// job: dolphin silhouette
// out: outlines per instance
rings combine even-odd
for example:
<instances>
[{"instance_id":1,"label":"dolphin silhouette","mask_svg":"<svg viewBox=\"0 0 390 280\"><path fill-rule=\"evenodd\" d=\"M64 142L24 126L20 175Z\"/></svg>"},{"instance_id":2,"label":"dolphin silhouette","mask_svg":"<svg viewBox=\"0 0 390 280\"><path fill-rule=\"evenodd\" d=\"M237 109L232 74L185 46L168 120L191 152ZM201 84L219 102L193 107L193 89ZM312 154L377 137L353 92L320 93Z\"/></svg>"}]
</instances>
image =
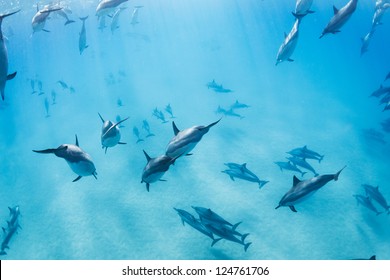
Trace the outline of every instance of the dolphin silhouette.
<instances>
[{"instance_id":1,"label":"dolphin silhouette","mask_svg":"<svg viewBox=\"0 0 390 280\"><path fill-rule=\"evenodd\" d=\"M88 176L92 175L97 179L96 174L97 176L96 169L92 160L91 156L81 149L79 146L77 135L76 136L76 141L75 145L71 144L62 144L57 148L41 150L33 150L33 152L45 154L54 154L58 157L65 159L68 164L74 173L75 173L79 176L72 182L76 182L84 176Z\"/></svg>"},{"instance_id":2,"label":"dolphin silhouette","mask_svg":"<svg viewBox=\"0 0 390 280\"><path fill-rule=\"evenodd\" d=\"M297 18L295 22L293 27L288 35L285 34L285 39L278 51L277 57L275 66L284 61L288 61L290 62L294 61L291 57L296 47L298 40L299 34L299 30L300 18Z\"/></svg>"},{"instance_id":3,"label":"dolphin silhouette","mask_svg":"<svg viewBox=\"0 0 390 280\"><path fill-rule=\"evenodd\" d=\"M119 127L120 124L128 119L128 118L123 119L116 123L114 123L108 120L104 120L102 116L98 113L99 116L102 121L103 125L102 124L101 140L102 148L105 149L105 153L109 147L113 147L117 145L118 144L127 144L123 142L120 142L121 135Z\"/></svg>"}]
</instances>

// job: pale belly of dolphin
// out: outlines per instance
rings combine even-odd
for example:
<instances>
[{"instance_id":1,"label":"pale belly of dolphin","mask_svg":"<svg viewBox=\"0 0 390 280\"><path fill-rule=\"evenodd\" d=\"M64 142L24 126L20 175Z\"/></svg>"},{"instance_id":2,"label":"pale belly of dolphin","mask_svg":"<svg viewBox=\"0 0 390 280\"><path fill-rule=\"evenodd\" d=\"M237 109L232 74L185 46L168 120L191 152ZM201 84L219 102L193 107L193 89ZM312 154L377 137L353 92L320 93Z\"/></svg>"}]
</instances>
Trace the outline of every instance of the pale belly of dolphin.
<instances>
[{"instance_id":1,"label":"pale belly of dolphin","mask_svg":"<svg viewBox=\"0 0 390 280\"><path fill-rule=\"evenodd\" d=\"M162 178L162 176L166 173L164 172L155 172L157 173L153 173L146 176L142 176L144 177L142 178L144 182L148 183L152 183L156 182Z\"/></svg>"},{"instance_id":2,"label":"pale belly of dolphin","mask_svg":"<svg viewBox=\"0 0 390 280\"><path fill-rule=\"evenodd\" d=\"M96 169L93 163L89 161L87 161L71 162L67 161L68 164L72 170L74 172L80 176L89 176L94 174L96 170Z\"/></svg>"},{"instance_id":3,"label":"pale belly of dolphin","mask_svg":"<svg viewBox=\"0 0 390 280\"><path fill-rule=\"evenodd\" d=\"M172 158L176 158L180 156L188 154L188 153L194 149L198 142L191 142L184 144L183 144L178 141L171 143L168 146L166 153L166 155Z\"/></svg>"},{"instance_id":4,"label":"pale belly of dolphin","mask_svg":"<svg viewBox=\"0 0 390 280\"><path fill-rule=\"evenodd\" d=\"M113 147L119 143L121 137L120 133L118 133L114 135L109 137L104 137L106 138L102 139L102 145L105 147Z\"/></svg>"}]
</instances>

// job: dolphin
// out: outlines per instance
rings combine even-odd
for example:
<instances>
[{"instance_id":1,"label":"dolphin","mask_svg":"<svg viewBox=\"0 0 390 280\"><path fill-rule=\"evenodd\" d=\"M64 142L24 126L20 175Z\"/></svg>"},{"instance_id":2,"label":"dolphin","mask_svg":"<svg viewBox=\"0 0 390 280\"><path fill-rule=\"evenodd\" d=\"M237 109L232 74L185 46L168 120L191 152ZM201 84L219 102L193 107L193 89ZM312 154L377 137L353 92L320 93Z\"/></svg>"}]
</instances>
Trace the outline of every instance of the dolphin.
<instances>
[{"instance_id":1,"label":"dolphin","mask_svg":"<svg viewBox=\"0 0 390 280\"><path fill-rule=\"evenodd\" d=\"M96 15L99 18L113 13L116 8L116 7L125 2L129 0L102 0L98 5L96 9Z\"/></svg>"},{"instance_id":2,"label":"dolphin","mask_svg":"<svg viewBox=\"0 0 390 280\"><path fill-rule=\"evenodd\" d=\"M84 176L88 176L92 175L97 179L96 175L97 175L95 166L90 155L81 149L79 146L77 135L76 136L76 141L75 145L71 144L63 144L56 148L41 150L33 150L33 152L45 154L54 154L58 157L65 159L68 164L74 173L75 173L79 176L72 181L76 182Z\"/></svg>"},{"instance_id":3,"label":"dolphin","mask_svg":"<svg viewBox=\"0 0 390 280\"><path fill-rule=\"evenodd\" d=\"M55 105L56 103L56 98L57 94L55 90L53 90L51 91L52 105Z\"/></svg>"},{"instance_id":4,"label":"dolphin","mask_svg":"<svg viewBox=\"0 0 390 280\"><path fill-rule=\"evenodd\" d=\"M9 227L10 226L15 225L18 219L21 214L20 213L20 207L18 206L14 206L16 207L8 207L8 208L10 212L10 219L11 220L7 221Z\"/></svg>"},{"instance_id":5,"label":"dolphin","mask_svg":"<svg viewBox=\"0 0 390 280\"><path fill-rule=\"evenodd\" d=\"M306 169L310 171L315 175L313 176L318 176L318 174L310 164L304 159L294 156L292 157L288 157L287 159L294 164L294 165L299 166Z\"/></svg>"},{"instance_id":6,"label":"dolphin","mask_svg":"<svg viewBox=\"0 0 390 280\"><path fill-rule=\"evenodd\" d=\"M102 121L103 125L102 124L101 140L102 148L105 149L105 153L109 147L113 147L117 145L118 144L127 144L123 142L120 142L121 135L119 127L119 125L128 119L128 118L123 119L116 123L114 123L108 120L104 120L102 116L98 113L99 116Z\"/></svg>"},{"instance_id":7,"label":"dolphin","mask_svg":"<svg viewBox=\"0 0 390 280\"><path fill-rule=\"evenodd\" d=\"M9 67L8 58L8 53L4 38L2 31L2 23L3 19L14 14L19 12L21 10L17 10L17 11L6 14L1 14L0 17L0 91L2 99L3 101L5 97L4 92L7 80L11 80L16 76L16 72L12 73L13 74L8 74L8 65Z\"/></svg>"},{"instance_id":8,"label":"dolphin","mask_svg":"<svg viewBox=\"0 0 390 280\"><path fill-rule=\"evenodd\" d=\"M284 61L288 61L290 62L294 61L291 57L296 47L298 40L299 34L299 30L300 18L297 18L289 34L285 34L285 39L278 51L275 66Z\"/></svg>"},{"instance_id":9,"label":"dolphin","mask_svg":"<svg viewBox=\"0 0 390 280\"><path fill-rule=\"evenodd\" d=\"M37 11L33 18L32 19L32 25L33 33L40 31L50 32L46 29L45 28L46 20L47 20L51 12L53 12L58 11L62 9L62 7L50 7L50 5L46 5L40 10L37 3Z\"/></svg>"},{"instance_id":10,"label":"dolphin","mask_svg":"<svg viewBox=\"0 0 390 280\"><path fill-rule=\"evenodd\" d=\"M350 0L344 7L339 10L334 6L333 7L334 15L331 19L319 38L321 38L325 35L329 33L335 34L339 32L340 32L340 28L348 21L351 16L355 11L357 6L358 0Z\"/></svg>"},{"instance_id":11,"label":"dolphin","mask_svg":"<svg viewBox=\"0 0 390 280\"><path fill-rule=\"evenodd\" d=\"M293 212L297 212L295 205L299 203L305 199L308 195L313 193L325 185L329 182L333 180L337 181L339 176L341 172L346 166L345 165L342 169L335 174L323 175L317 176L307 180L301 181L295 175L293 178L293 187L283 196L278 205L275 209L277 209L282 206L288 206Z\"/></svg>"},{"instance_id":12,"label":"dolphin","mask_svg":"<svg viewBox=\"0 0 390 280\"><path fill-rule=\"evenodd\" d=\"M374 28L379 25L382 25L382 23L381 21L386 11L389 6L388 5L384 5L376 9L373 18L372 23L372 27Z\"/></svg>"},{"instance_id":13,"label":"dolphin","mask_svg":"<svg viewBox=\"0 0 390 280\"><path fill-rule=\"evenodd\" d=\"M88 46L86 42L86 35L85 20L88 19L88 16L84 17L80 17L80 19L82 22L82 28L79 34L79 46L80 56L83 52Z\"/></svg>"},{"instance_id":14,"label":"dolphin","mask_svg":"<svg viewBox=\"0 0 390 280\"><path fill-rule=\"evenodd\" d=\"M166 149L166 155L172 158L176 158L184 155L188 155L191 150L195 148L195 147L200 141L204 135L208 132L210 128L217 124L221 119L217 120L219 121L214 122L207 126L194 126L190 128L185 129L181 131L176 126L175 122L172 122L173 130L175 135L169 142Z\"/></svg>"},{"instance_id":15,"label":"dolphin","mask_svg":"<svg viewBox=\"0 0 390 280\"><path fill-rule=\"evenodd\" d=\"M296 2L295 11L291 13L297 18L301 18L305 16L310 13L314 13L314 11L310 10L311 6L312 6L313 0L297 0Z\"/></svg>"},{"instance_id":16,"label":"dolphin","mask_svg":"<svg viewBox=\"0 0 390 280\"><path fill-rule=\"evenodd\" d=\"M172 108L170 104L169 104L165 107L165 111L170 115L170 118L176 118L173 114Z\"/></svg>"},{"instance_id":17,"label":"dolphin","mask_svg":"<svg viewBox=\"0 0 390 280\"><path fill-rule=\"evenodd\" d=\"M314 159L319 161L319 163L323 160L324 156L325 155L320 155L320 154L312 150L308 149L306 145L305 146L301 148L297 148L293 149L287 153L293 156L303 158L301 159L306 159L306 158L310 159Z\"/></svg>"},{"instance_id":18,"label":"dolphin","mask_svg":"<svg viewBox=\"0 0 390 280\"><path fill-rule=\"evenodd\" d=\"M209 90L211 88L212 89L220 87L222 87L222 85L218 85L215 81L214 78L212 81L207 83L206 85Z\"/></svg>"},{"instance_id":19,"label":"dolphin","mask_svg":"<svg viewBox=\"0 0 390 280\"><path fill-rule=\"evenodd\" d=\"M245 241L246 237L250 234L245 234L241 236L241 239L239 239L230 231L225 227L221 227L215 224L210 223L206 223L204 226L214 234L221 237L222 238L243 245L244 247L245 253L251 244L251 242L245 243ZM213 246L220 239L216 239L212 244L211 246Z\"/></svg>"},{"instance_id":20,"label":"dolphin","mask_svg":"<svg viewBox=\"0 0 390 280\"><path fill-rule=\"evenodd\" d=\"M220 93L228 93L233 92L233 90L225 88L221 85L215 88L213 88L214 91Z\"/></svg>"},{"instance_id":21,"label":"dolphin","mask_svg":"<svg viewBox=\"0 0 390 280\"><path fill-rule=\"evenodd\" d=\"M242 119L245 117L233 111L235 110L232 109L228 109L230 110L225 110L224 115L227 116L237 117L241 119Z\"/></svg>"},{"instance_id":22,"label":"dolphin","mask_svg":"<svg viewBox=\"0 0 390 280\"><path fill-rule=\"evenodd\" d=\"M50 105L49 103L49 99L46 97L44 101L45 108L46 112L46 118L50 117L49 110Z\"/></svg>"},{"instance_id":23,"label":"dolphin","mask_svg":"<svg viewBox=\"0 0 390 280\"><path fill-rule=\"evenodd\" d=\"M17 223L13 225L12 225L6 229L3 228L3 232L5 233L5 236L2 242L1 247L0 255L6 255L5 249L9 249L9 243L11 239L17 231L18 228L20 228L19 224Z\"/></svg>"},{"instance_id":24,"label":"dolphin","mask_svg":"<svg viewBox=\"0 0 390 280\"><path fill-rule=\"evenodd\" d=\"M32 94L33 94L37 92L35 89L35 79L31 79L30 82L31 87L32 91L31 95Z\"/></svg>"},{"instance_id":25,"label":"dolphin","mask_svg":"<svg viewBox=\"0 0 390 280\"><path fill-rule=\"evenodd\" d=\"M174 208L174 210L176 210L182 221L183 225L186 223L200 232L214 240L214 237L211 231L206 228L200 221L201 220L196 219L193 215L186 211L181 209Z\"/></svg>"},{"instance_id":26,"label":"dolphin","mask_svg":"<svg viewBox=\"0 0 390 280\"><path fill-rule=\"evenodd\" d=\"M238 178L244 180L252 182L255 182L259 184L259 188L261 189L265 184L269 182L270 181L265 181L261 180L255 175L252 173L250 173L246 172L246 168L241 168L243 169L230 169L222 171L220 172L225 173L234 181L234 178Z\"/></svg>"},{"instance_id":27,"label":"dolphin","mask_svg":"<svg viewBox=\"0 0 390 280\"><path fill-rule=\"evenodd\" d=\"M132 14L131 21L130 23L134 26L135 25L139 23L138 19L139 13L139 9L143 7L144 6L135 6Z\"/></svg>"},{"instance_id":28,"label":"dolphin","mask_svg":"<svg viewBox=\"0 0 390 280\"><path fill-rule=\"evenodd\" d=\"M119 18L120 13L127 8L125 7L120 7L114 14L112 18L110 29L111 28L112 35L113 34L115 30L119 28L118 24Z\"/></svg>"},{"instance_id":29,"label":"dolphin","mask_svg":"<svg viewBox=\"0 0 390 280\"><path fill-rule=\"evenodd\" d=\"M365 191L367 196L379 203L387 212L387 214L390 214L390 207L380 191L379 192L379 187L374 187L370 185L366 184L361 185L364 187Z\"/></svg>"},{"instance_id":30,"label":"dolphin","mask_svg":"<svg viewBox=\"0 0 390 280\"><path fill-rule=\"evenodd\" d=\"M303 172L294 165L289 161L287 162L273 162L277 165L278 165L281 171L286 170L288 170L301 173L302 178L307 172Z\"/></svg>"},{"instance_id":31,"label":"dolphin","mask_svg":"<svg viewBox=\"0 0 390 280\"><path fill-rule=\"evenodd\" d=\"M165 117L162 111L157 109L156 107L153 111L153 114L152 115L156 117L158 119L162 121L162 123L166 123L169 121L166 121Z\"/></svg>"},{"instance_id":32,"label":"dolphin","mask_svg":"<svg viewBox=\"0 0 390 280\"><path fill-rule=\"evenodd\" d=\"M149 190L150 184L159 181L166 181L161 179L161 178L165 173L169 169L170 165L174 164L176 158L172 158L168 156L164 155L156 157L157 158L152 158L144 151L143 151L145 156L147 160L147 163L143 170L141 183L146 183L146 188L149 193Z\"/></svg>"},{"instance_id":33,"label":"dolphin","mask_svg":"<svg viewBox=\"0 0 390 280\"><path fill-rule=\"evenodd\" d=\"M137 138L136 144L137 143L144 141L144 139L140 138L140 135L139 130L135 125L133 128L133 133Z\"/></svg>"},{"instance_id":34,"label":"dolphin","mask_svg":"<svg viewBox=\"0 0 390 280\"><path fill-rule=\"evenodd\" d=\"M389 102L390 100L390 92L388 93L382 98L381 99L379 104L382 105L380 104L385 104Z\"/></svg>"},{"instance_id":35,"label":"dolphin","mask_svg":"<svg viewBox=\"0 0 390 280\"><path fill-rule=\"evenodd\" d=\"M383 95L384 94L390 93L390 87L384 87L383 85L379 85L381 86L370 95L372 97L379 97Z\"/></svg>"},{"instance_id":36,"label":"dolphin","mask_svg":"<svg viewBox=\"0 0 390 280\"><path fill-rule=\"evenodd\" d=\"M199 216L201 221L206 220L210 222L211 221L215 223L227 225L232 226L234 225L227 221L209 208L194 206L191 207L196 211Z\"/></svg>"},{"instance_id":37,"label":"dolphin","mask_svg":"<svg viewBox=\"0 0 390 280\"><path fill-rule=\"evenodd\" d=\"M67 83L62 80L58 80L57 83L61 86L63 90L68 89L68 87Z\"/></svg>"},{"instance_id":38,"label":"dolphin","mask_svg":"<svg viewBox=\"0 0 390 280\"><path fill-rule=\"evenodd\" d=\"M371 29L370 32L369 32L364 36L366 37L361 38L362 43L361 50L361 56L368 51L368 47L369 45L373 35L375 31L375 29Z\"/></svg>"},{"instance_id":39,"label":"dolphin","mask_svg":"<svg viewBox=\"0 0 390 280\"><path fill-rule=\"evenodd\" d=\"M373 205L371 200L370 197L366 196L367 197L360 195L353 195L353 197L355 197L358 205L360 204L374 212L378 215L382 213L383 212L379 212L374 205Z\"/></svg>"},{"instance_id":40,"label":"dolphin","mask_svg":"<svg viewBox=\"0 0 390 280\"><path fill-rule=\"evenodd\" d=\"M147 120L143 120L143 124L142 127L147 133L146 137L151 137L156 135L154 134L150 131L150 126Z\"/></svg>"},{"instance_id":41,"label":"dolphin","mask_svg":"<svg viewBox=\"0 0 390 280\"><path fill-rule=\"evenodd\" d=\"M235 109L249 108L250 106L246 104L242 103L241 103L237 100L236 99L235 103L233 103L230 107L230 109L234 110Z\"/></svg>"}]
</instances>

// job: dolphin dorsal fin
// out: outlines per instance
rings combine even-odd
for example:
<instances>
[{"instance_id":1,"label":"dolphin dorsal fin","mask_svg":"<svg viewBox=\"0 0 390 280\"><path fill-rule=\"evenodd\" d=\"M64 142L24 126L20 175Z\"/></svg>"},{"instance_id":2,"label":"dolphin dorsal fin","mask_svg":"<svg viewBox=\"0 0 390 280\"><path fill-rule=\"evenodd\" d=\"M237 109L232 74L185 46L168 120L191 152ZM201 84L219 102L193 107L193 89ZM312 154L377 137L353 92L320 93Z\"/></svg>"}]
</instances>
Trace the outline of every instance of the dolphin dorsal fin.
<instances>
[{"instance_id":1,"label":"dolphin dorsal fin","mask_svg":"<svg viewBox=\"0 0 390 280\"><path fill-rule=\"evenodd\" d=\"M77 144L75 145L79 147L79 144L77 134L75 136L76 140L75 144Z\"/></svg>"},{"instance_id":2,"label":"dolphin dorsal fin","mask_svg":"<svg viewBox=\"0 0 390 280\"><path fill-rule=\"evenodd\" d=\"M175 137L180 131L177 127L174 121L172 123L174 133Z\"/></svg>"},{"instance_id":3,"label":"dolphin dorsal fin","mask_svg":"<svg viewBox=\"0 0 390 280\"><path fill-rule=\"evenodd\" d=\"M241 166L241 170L244 171L246 167L247 163L243 163Z\"/></svg>"},{"instance_id":4,"label":"dolphin dorsal fin","mask_svg":"<svg viewBox=\"0 0 390 280\"><path fill-rule=\"evenodd\" d=\"M307 145L306 145L302 148L305 150L307 150Z\"/></svg>"},{"instance_id":5,"label":"dolphin dorsal fin","mask_svg":"<svg viewBox=\"0 0 390 280\"><path fill-rule=\"evenodd\" d=\"M336 15L339 11L334 5L333 7L334 15Z\"/></svg>"},{"instance_id":6,"label":"dolphin dorsal fin","mask_svg":"<svg viewBox=\"0 0 390 280\"><path fill-rule=\"evenodd\" d=\"M143 150L143 152L148 162L151 160L151 157L147 154L145 150Z\"/></svg>"},{"instance_id":7,"label":"dolphin dorsal fin","mask_svg":"<svg viewBox=\"0 0 390 280\"><path fill-rule=\"evenodd\" d=\"M293 187L294 187L299 183L302 181L300 180L294 175L293 180Z\"/></svg>"}]
</instances>

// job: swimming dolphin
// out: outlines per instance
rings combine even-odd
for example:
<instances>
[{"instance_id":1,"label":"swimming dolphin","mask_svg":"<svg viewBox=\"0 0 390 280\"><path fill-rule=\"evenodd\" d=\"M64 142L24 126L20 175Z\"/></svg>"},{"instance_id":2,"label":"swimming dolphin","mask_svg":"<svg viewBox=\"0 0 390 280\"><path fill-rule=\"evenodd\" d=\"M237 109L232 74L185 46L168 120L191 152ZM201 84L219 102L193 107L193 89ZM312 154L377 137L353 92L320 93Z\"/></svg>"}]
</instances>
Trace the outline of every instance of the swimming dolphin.
<instances>
[{"instance_id":1,"label":"swimming dolphin","mask_svg":"<svg viewBox=\"0 0 390 280\"><path fill-rule=\"evenodd\" d=\"M3 233L4 231L5 236L2 242L1 247L0 255L6 255L5 249L9 249L9 243L11 239L17 231L18 228L20 228L19 224L16 221L16 223L10 226L6 229L3 228Z\"/></svg>"},{"instance_id":2,"label":"swimming dolphin","mask_svg":"<svg viewBox=\"0 0 390 280\"><path fill-rule=\"evenodd\" d=\"M390 100L386 105L382 111L390 110Z\"/></svg>"},{"instance_id":3,"label":"swimming dolphin","mask_svg":"<svg viewBox=\"0 0 390 280\"><path fill-rule=\"evenodd\" d=\"M0 15L0 91L2 99L3 101L5 97L4 92L6 84L7 81L12 79L16 76L16 72L12 73L13 74L8 74L8 65L9 67L8 58L8 53L4 38L2 31L2 22L4 18L12 15L19 12L21 10L17 10L17 11L6 14L4 14Z\"/></svg>"},{"instance_id":4,"label":"swimming dolphin","mask_svg":"<svg viewBox=\"0 0 390 280\"><path fill-rule=\"evenodd\" d=\"M275 66L284 61L288 61L290 62L294 61L291 57L296 47L298 40L299 34L299 30L300 18L297 18L295 22L293 27L288 35L286 33L285 35L285 39L278 51Z\"/></svg>"},{"instance_id":5,"label":"swimming dolphin","mask_svg":"<svg viewBox=\"0 0 390 280\"><path fill-rule=\"evenodd\" d=\"M373 187L373 186L366 184L361 185L364 187L365 191L367 196L376 201L380 205L387 211L387 214L390 214L390 207L380 191L378 185L377 187Z\"/></svg>"},{"instance_id":6,"label":"swimming dolphin","mask_svg":"<svg viewBox=\"0 0 390 280\"><path fill-rule=\"evenodd\" d=\"M125 2L129 0L102 0L98 5L96 9L96 15L99 18L113 13L116 8L116 7Z\"/></svg>"},{"instance_id":7,"label":"swimming dolphin","mask_svg":"<svg viewBox=\"0 0 390 280\"><path fill-rule=\"evenodd\" d=\"M195 148L195 147L206 133L208 132L210 128L218 123L221 119L207 126L194 126L190 128L185 129L181 131L176 126L175 122L172 122L173 130L175 135L170 141L167 146L166 151L166 155L172 158L176 158L184 155L188 155L191 150Z\"/></svg>"},{"instance_id":8,"label":"swimming dolphin","mask_svg":"<svg viewBox=\"0 0 390 280\"><path fill-rule=\"evenodd\" d=\"M372 23L372 28L376 28L375 27L382 24L382 22L381 21L388 7L389 9L390 5L390 4L388 5L383 5L380 7L376 8L373 18Z\"/></svg>"},{"instance_id":9,"label":"swimming dolphin","mask_svg":"<svg viewBox=\"0 0 390 280\"><path fill-rule=\"evenodd\" d=\"M44 101L45 108L46 112L46 118L50 117L49 110L50 105L49 103L49 99L46 97Z\"/></svg>"},{"instance_id":10,"label":"swimming dolphin","mask_svg":"<svg viewBox=\"0 0 390 280\"><path fill-rule=\"evenodd\" d=\"M214 237L210 230L207 229L200 221L201 220L196 219L193 215L186 211L181 209L174 208L174 210L176 210L182 221L183 225L186 223L200 232L214 240Z\"/></svg>"},{"instance_id":11,"label":"swimming dolphin","mask_svg":"<svg viewBox=\"0 0 390 280\"><path fill-rule=\"evenodd\" d=\"M259 188L261 189L265 184L269 182L269 181L260 180L256 175L251 172L246 172L247 169L246 166L238 170L237 168L221 171L222 173L226 173L234 182L235 179L233 178L238 178L244 180L252 182L255 182L259 184Z\"/></svg>"},{"instance_id":12,"label":"swimming dolphin","mask_svg":"<svg viewBox=\"0 0 390 280\"><path fill-rule=\"evenodd\" d=\"M209 208L194 206L191 207L196 211L199 216L201 221L204 220L211 221L215 223L227 225L232 226L234 225L227 221Z\"/></svg>"},{"instance_id":13,"label":"swimming dolphin","mask_svg":"<svg viewBox=\"0 0 390 280\"><path fill-rule=\"evenodd\" d=\"M154 134L150 131L150 127L148 122L147 120L143 120L143 124L142 127L147 133L146 137L151 137L156 135Z\"/></svg>"},{"instance_id":14,"label":"swimming dolphin","mask_svg":"<svg viewBox=\"0 0 390 280\"><path fill-rule=\"evenodd\" d=\"M83 52L88 46L86 42L86 35L85 20L88 19L88 16L84 17L80 17L80 19L82 22L82 28L79 34L79 46L80 56Z\"/></svg>"},{"instance_id":15,"label":"swimming dolphin","mask_svg":"<svg viewBox=\"0 0 390 280\"><path fill-rule=\"evenodd\" d=\"M134 26L135 25L139 23L138 19L139 13L139 9L143 7L144 6L135 6L132 14L131 21L130 23Z\"/></svg>"},{"instance_id":16,"label":"swimming dolphin","mask_svg":"<svg viewBox=\"0 0 390 280\"><path fill-rule=\"evenodd\" d=\"M339 32L340 32L340 28L348 21L351 16L355 11L357 6L358 0L350 0L344 7L339 10L334 6L333 7L334 15L331 19L319 38L321 38L325 35L329 33L335 34Z\"/></svg>"},{"instance_id":17,"label":"swimming dolphin","mask_svg":"<svg viewBox=\"0 0 390 280\"><path fill-rule=\"evenodd\" d=\"M62 80L58 80L57 83L61 86L63 90L68 89L68 87L67 83Z\"/></svg>"},{"instance_id":18,"label":"swimming dolphin","mask_svg":"<svg viewBox=\"0 0 390 280\"><path fill-rule=\"evenodd\" d=\"M72 182L76 182L84 176L93 176L97 179L96 175L97 175L95 166L90 155L88 154L79 147L78 139L76 134L76 141L75 145L71 144L62 144L57 148L41 150L33 150L33 152L45 154L54 154L58 157L65 159L68 164L74 173L75 173L79 176Z\"/></svg>"},{"instance_id":19,"label":"swimming dolphin","mask_svg":"<svg viewBox=\"0 0 390 280\"><path fill-rule=\"evenodd\" d=\"M101 140L102 148L105 149L105 153L109 147L113 147L117 145L118 144L127 144L123 142L120 142L121 135L119 127L119 125L128 119L129 118L126 118L116 123L114 123L108 120L104 120L102 116L98 113L99 116L102 121L103 125L102 124Z\"/></svg>"},{"instance_id":20,"label":"swimming dolphin","mask_svg":"<svg viewBox=\"0 0 390 280\"><path fill-rule=\"evenodd\" d=\"M53 90L51 91L52 105L55 105L56 103L56 98L57 94L55 90Z\"/></svg>"},{"instance_id":21,"label":"swimming dolphin","mask_svg":"<svg viewBox=\"0 0 390 280\"><path fill-rule=\"evenodd\" d=\"M122 11L126 9L126 7L120 7L114 14L112 18L111 26L110 26L112 34L113 34L116 29L120 27L118 26L119 16Z\"/></svg>"},{"instance_id":22,"label":"swimming dolphin","mask_svg":"<svg viewBox=\"0 0 390 280\"><path fill-rule=\"evenodd\" d=\"M301 148L297 148L293 149L287 153L293 156L302 158L303 159L314 159L319 161L319 163L323 160L324 156L325 155L320 155L320 154L312 150L308 149L306 145Z\"/></svg>"},{"instance_id":23,"label":"swimming dolphin","mask_svg":"<svg viewBox=\"0 0 390 280\"><path fill-rule=\"evenodd\" d=\"M139 130L135 125L133 128L133 133L137 138L136 144L137 143L144 141L144 139L140 138L140 135Z\"/></svg>"},{"instance_id":24,"label":"swimming dolphin","mask_svg":"<svg viewBox=\"0 0 390 280\"><path fill-rule=\"evenodd\" d=\"M162 123L167 123L168 121L166 120L164 115L162 111L157 109L156 107L153 111L153 114L152 115L156 117L158 119L162 121Z\"/></svg>"},{"instance_id":25,"label":"swimming dolphin","mask_svg":"<svg viewBox=\"0 0 390 280\"><path fill-rule=\"evenodd\" d=\"M383 95L384 94L390 93L390 87L384 87L383 85L379 85L381 86L370 95L372 97L379 97Z\"/></svg>"},{"instance_id":26,"label":"swimming dolphin","mask_svg":"<svg viewBox=\"0 0 390 280\"><path fill-rule=\"evenodd\" d=\"M289 161L287 162L273 162L277 165L278 165L281 171L286 170L288 170L301 173L302 178L307 172L303 172Z\"/></svg>"},{"instance_id":27,"label":"swimming dolphin","mask_svg":"<svg viewBox=\"0 0 390 280\"><path fill-rule=\"evenodd\" d=\"M353 195L353 197L355 197L358 205L360 204L374 212L378 215L382 213L383 212L379 212L374 205L373 205L371 200L370 197L366 196L367 197L360 195Z\"/></svg>"},{"instance_id":28,"label":"swimming dolphin","mask_svg":"<svg viewBox=\"0 0 390 280\"><path fill-rule=\"evenodd\" d=\"M47 20L51 12L53 12L58 11L62 9L62 7L50 7L50 5L46 5L40 10L37 3L37 11L33 18L32 19L32 25L33 33L40 31L50 32L50 31L44 28Z\"/></svg>"},{"instance_id":29,"label":"swimming dolphin","mask_svg":"<svg viewBox=\"0 0 390 280\"><path fill-rule=\"evenodd\" d=\"M15 225L19 218L20 214L20 207L18 206L14 206L16 207L8 207L8 208L10 212L10 219L11 220L7 221L8 226L10 226Z\"/></svg>"},{"instance_id":30,"label":"swimming dolphin","mask_svg":"<svg viewBox=\"0 0 390 280\"><path fill-rule=\"evenodd\" d=\"M282 206L288 206L293 212L297 212L295 205L299 203L305 199L308 195L313 193L325 185L329 182L333 180L337 181L339 176L341 172L346 166L336 173L337 174L321 175L307 180L301 181L295 175L293 178L293 187L283 196L278 205L275 209L277 209Z\"/></svg>"},{"instance_id":31,"label":"swimming dolphin","mask_svg":"<svg viewBox=\"0 0 390 280\"><path fill-rule=\"evenodd\" d=\"M287 159L294 164L294 165L299 166L306 169L310 171L315 175L313 176L318 176L318 174L310 164L304 159L294 156L292 157L288 157Z\"/></svg>"},{"instance_id":32,"label":"swimming dolphin","mask_svg":"<svg viewBox=\"0 0 390 280\"><path fill-rule=\"evenodd\" d=\"M373 35L375 31L375 29L371 29L370 32L365 35L365 37L361 38L362 43L361 50L361 56L368 51L368 47L372 38Z\"/></svg>"},{"instance_id":33,"label":"swimming dolphin","mask_svg":"<svg viewBox=\"0 0 390 280\"><path fill-rule=\"evenodd\" d=\"M167 106L166 104L165 110L170 116L170 118L176 118L173 114L172 108L170 104L168 104Z\"/></svg>"},{"instance_id":34,"label":"swimming dolphin","mask_svg":"<svg viewBox=\"0 0 390 280\"><path fill-rule=\"evenodd\" d=\"M144 151L143 151L145 156L147 160L147 163L143 170L141 183L146 183L146 188L149 193L149 190L150 184L159 181L166 181L161 179L161 178L165 173L169 169L170 165L174 164L176 158L172 158L168 156L164 155L156 157L157 158L152 158Z\"/></svg>"},{"instance_id":35,"label":"swimming dolphin","mask_svg":"<svg viewBox=\"0 0 390 280\"><path fill-rule=\"evenodd\" d=\"M234 110L235 109L249 108L250 106L246 104L242 103L241 103L237 100L236 99L235 103L233 103L230 107L230 109Z\"/></svg>"},{"instance_id":36,"label":"swimming dolphin","mask_svg":"<svg viewBox=\"0 0 390 280\"><path fill-rule=\"evenodd\" d=\"M314 13L314 11L310 10L311 6L312 6L313 0L297 0L296 3L295 10L292 14L297 18L301 18L305 16L310 13Z\"/></svg>"}]
</instances>

